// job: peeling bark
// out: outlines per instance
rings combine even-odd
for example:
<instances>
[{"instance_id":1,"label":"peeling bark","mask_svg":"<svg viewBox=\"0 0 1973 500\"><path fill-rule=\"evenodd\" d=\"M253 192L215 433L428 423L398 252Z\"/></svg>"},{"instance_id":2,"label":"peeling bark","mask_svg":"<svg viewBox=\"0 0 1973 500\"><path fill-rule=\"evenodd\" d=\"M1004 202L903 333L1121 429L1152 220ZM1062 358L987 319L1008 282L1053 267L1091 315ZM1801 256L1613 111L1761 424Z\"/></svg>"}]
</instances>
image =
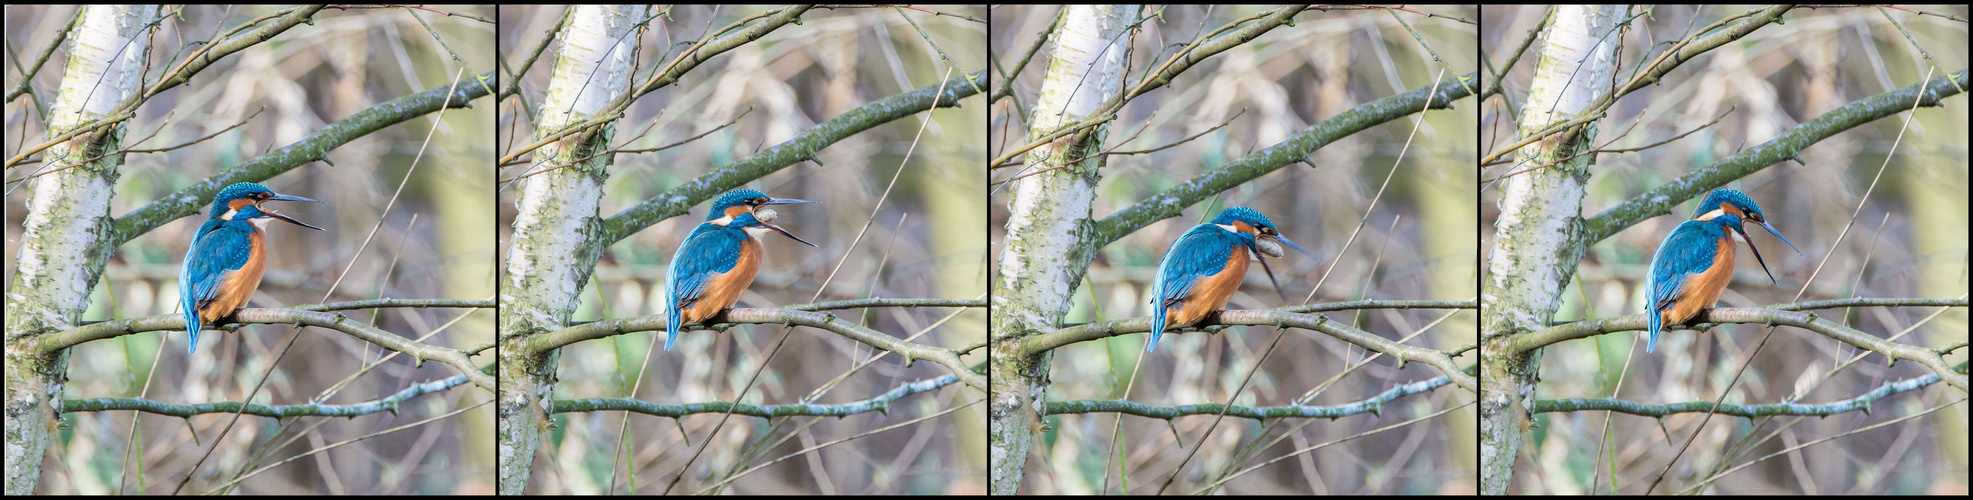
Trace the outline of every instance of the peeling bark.
<instances>
[{"instance_id":1,"label":"peeling bark","mask_svg":"<svg viewBox=\"0 0 1973 500\"><path fill-rule=\"evenodd\" d=\"M1522 404L1533 393L1541 351L1518 353L1504 347L1509 335L1546 327L1559 304L1559 295L1574 273L1586 246L1580 208L1593 154L1584 156L1505 180L1494 240L1483 282L1481 320L1484 356L1481 368L1481 490L1483 495L1503 495L1510 485L1526 419ZM1614 32L1626 18L1627 6L1558 6L1538 63L1518 132L1524 137L1573 118L1610 91L1617 38ZM1530 144L1517 152L1517 168L1544 165L1594 146L1595 122Z\"/></svg>"},{"instance_id":2,"label":"peeling bark","mask_svg":"<svg viewBox=\"0 0 1973 500\"><path fill-rule=\"evenodd\" d=\"M85 134L44 151L42 170L59 171L34 180L17 260L17 270L5 298L5 494L33 495L46 449L51 440L66 370L67 350L43 358L34 347L38 336L72 328L88 304L88 297L115 246L109 210L122 155L112 155L69 169L76 162L117 150L125 128L121 124L105 134ZM140 90L151 26L160 17L157 5L88 5L69 39L72 43L58 96L48 116L51 138L100 117Z\"/></svg>"},{"instance_id":3,"label":"peeling bark","mask_svg":"<svg viewBox=\"0 0 1973 500\"><path fill-rule=\"evenodd\" d=\"M996 344L1012 347L1020 338L1057 329L1097 247L1092 210L1102 157L1092 158L1067 168L1055 168L1100 150L1104 134L1101 127L1078 143L1066 137L1028 152L1032 170L1053 169L1021 180L1015 185L998 272L991 295L989 325ZM1137 23L1139 6L1068 6L1031 120L1030 138L1038 138L1084 120L1121 94L1130 37L1124 33ZM989 492L998 495L1017 494L1025 465L1039 438L1041 407L1048 381L1049 354L1033 356L995 356L989 363Z\"/></svg>"},{"instance_id":4,"label":"peeling bark","mask_svg":"<svg viewBox=\"0 0 1973 500\"><path fill-rule=\"evenodd\" d=\"M505 495L524 494L535 455L545 435L547 420L542 406L553 386L558 351L534 355L523 349L505 349L521 338L564 327L600 251L600 192L612 155L601 155L581 163L523 180L501 285L499 325L503 347L499 359L498 422L498 493ZM649 6L578 6L572 11L548 90L539 110L536 137L546 137L592 117L628 90L638 37L630 34L648 16ZM614 125L605 125L596 133L578 133L534 151L532 169L544 169L570 162L606 148Z\"/></svg>"}]
</instances>

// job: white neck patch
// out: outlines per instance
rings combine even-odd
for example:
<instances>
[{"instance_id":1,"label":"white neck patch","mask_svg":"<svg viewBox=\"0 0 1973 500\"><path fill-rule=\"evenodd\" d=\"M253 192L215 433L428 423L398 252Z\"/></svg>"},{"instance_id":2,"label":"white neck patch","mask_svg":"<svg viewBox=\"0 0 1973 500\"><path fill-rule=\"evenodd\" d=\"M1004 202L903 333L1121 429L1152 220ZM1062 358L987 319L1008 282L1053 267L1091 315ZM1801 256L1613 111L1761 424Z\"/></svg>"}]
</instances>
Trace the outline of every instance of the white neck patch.
<instances>
[{"instance_id":1,"label":"white neck patch","mask_svg":"<svg viewBox=\"0 0 1973 500\"><path fill-rule=\"evenodd\" d=\"M228 211L222 214L219 218L223 220L231 221L233 217L237 212L237 209L229 209Z\"/></svg>"},{"instance_id":2,"label":"white neck patch","mask_svg":"<svg viewBox=\"0 0 1973 500\"><path fill-rule=\"evenodd\" d=\"M1234 233L1238 233L1239 232L1236 227L1232 225L1222 224L1216 224L1214 225L1226 231Z\"/></svg>"},{"instance_id":3,"label":"white neck patch","mask_svg":"<svg viewBox=\"0 0 1973 500\"><path fill-rule=\"evenodd\" d=\"M1726 214L1722 208L1707 212L1699 216L1695 220L1707 221Z\"/></svg>"},{"instance_id":4,"label":"white neck patch","mask_svg":"<svg viewBox=\"0 0 1973 500\"><path fill-rule=\"evenodd\" d=\"M733 216L729 215L707 221L709 223L721 226L726 226L730 224L733 220Z\"/></svg>"}]
</instances>

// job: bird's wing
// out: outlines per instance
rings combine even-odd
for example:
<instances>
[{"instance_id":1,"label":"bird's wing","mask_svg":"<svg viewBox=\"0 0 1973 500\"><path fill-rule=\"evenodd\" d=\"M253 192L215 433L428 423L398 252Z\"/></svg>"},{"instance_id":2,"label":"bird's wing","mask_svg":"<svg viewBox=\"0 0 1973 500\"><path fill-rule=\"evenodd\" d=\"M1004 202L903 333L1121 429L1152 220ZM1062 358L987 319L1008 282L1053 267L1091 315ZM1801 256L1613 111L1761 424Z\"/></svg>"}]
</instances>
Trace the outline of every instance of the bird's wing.
<instances>
[{"instance_id":1,"label":"bird's wing","mask_svg":"<svg viewBox=\"0 0 1973 500\"><path fill-rule=\"evenodd\" d=\"M251 243L247 230L230 226L221 221L213 220L202 226L185 263L181 286L190 292L186 297L192 306L201 305L213 299L227 274L243 267L250 257Z\"/></svg>"},{"instance_id":2,"label":"bird's wing","mask_svg":"<svg viewBox=\"0 0 1973 500\"><path fill-rule=\"evenodd\" d=\"M1154 300L1167 308L1188 296L1200 278L1218 273L1225 268L1233 251L1239 248L1238 240L1232 237L1224 230L1209 224L1201 224L1183 234L1168 250L1160 263L1155 280Z\"/></svg>"},{"instance_id":3,"label":"bird's wing","mask_svg":"<svg viewBox=\"0 0 1973 500\"><path fill-rule=\"evenodd\" d=\"M1667 306L1683 294L1683 286L1691 276L1703 272L1712 266L1718 251L1717 242L1718 235L1712 233L1703 221L1688 221L1681 224L1668 236L1655 253L1649 270L1651 301L1653 309Z\"/></svg>"},{"instance_id":4,"label":"bird's wing","mask_svg":"<svg viewBox=\"0 0 1973 500\"><path fill-rule=\"evenodd\" d=\"M712 274L730 272L738 261L747 235L742 231L709 224L701 224L686 239L676 252L668 272L668 287L672 302L680 307L698 299L704 292Z\"/></svg>"}]
</instances>

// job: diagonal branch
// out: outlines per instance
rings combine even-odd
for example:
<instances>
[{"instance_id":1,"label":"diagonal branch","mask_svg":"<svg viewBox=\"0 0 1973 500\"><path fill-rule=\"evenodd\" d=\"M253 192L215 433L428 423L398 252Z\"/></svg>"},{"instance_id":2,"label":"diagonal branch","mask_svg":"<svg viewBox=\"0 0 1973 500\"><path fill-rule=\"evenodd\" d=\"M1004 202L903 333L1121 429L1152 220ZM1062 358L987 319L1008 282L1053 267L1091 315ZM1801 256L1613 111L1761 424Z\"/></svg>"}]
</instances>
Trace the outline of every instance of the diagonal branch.
<instances>
[{"instance_id":1,"label":"diagonal branch","mask_svg":"<svg viewBox=\"0 0 1973 500\"><path fill-rule=\"evenodd\" d=\"M1435 378L1402 384L1360 401L1334 406L1309 406L1297 405L1266 407L1241 407L1212 403L1172 406L1153 406L1129 401L1109 400L1053 401L1046 403L1043 413L1048 415L1108 412L1120 413L1149 418L1169 420L1185 416L1218 415L1224 410L1226 416L1259 420L1285 418L1323 418L1334 419L1358 414L1369 413L1381 416L1381 405L1401 397L1429 392L1452 382L1446 375Z\"/></svg>"},{"instance_id":2,"label":"diagonal branch","mask_svg":"<svg viewBox=\"0 0 1973 500\"><path fill-rule=\"evenodd\" d=\"M1793 159L1798 161L1800 152L1822 140L1861 125L1911 109L1913 101L1920 106L1940 106L1944 98L1962 93L1955 85L1968 85L1968 71L1963 69L1957 72L1852 102L1794 127L1770 140L1642 193L1583 222L1585 240L1593 244L1643 220L1669 213L1673 208L1687 200L1779 162Z\"/></svg>"},{"instance_id":3,"label":"diagonal branch","mask_svg":"<svg viewBox=\"0 0 1973 500\"><path fill-rule=\"evenodd\" d=\"M979 71L869 103L825 121L784 142L729 165L712 171L610 217L602 223L601 232L595 237L606 246L665 219L686 213L691 207L731 189L801 161L814 161L819 150L862 131L936 107L957 107L959 100L976 94L986 83L986 72Z\"/></svg>"},{"instance_id":4,"label":"diagonal branch","mask_svg":"<svg viewBox=\"0 0 1973 500\"><path fill-rule=\"evenodd\" d=\"M1474 73L1444 78L1434 84L1366 103L1315 124L1279 143L1256 152L1220 168L1204 172L1179 185L1138 202L1097 222L1093 236L1098 248L1111 243L1136 230L1161 220L1179 215L1184 209L1216 194L1251 181L1293 163L1302 162L1315 150L1368 128L1423 111L1434 85L1439 89L1429 100L1433 109L1450 109L1452 101L1472 95L1464 83L1476 77Z\"/></svg>"},{"instance_id":5,"label":"diagonal branch","mask_svg":"<svg viewBox=\"0 0 1973 500\"><path fill-rule=\"evenodd\" d=\"M420 364L427 360L435 360L454 367L476 385L491 391L495 385L493 378L472 363L463 351L420 343L370 325L357 322L341 314L290 309L248 308L240 310L230 319L239 324L288 324L326 328L411 356ZM36 347L44 356L87 342L143 332L184 330L185 324L183 315L172 314L129 318L92 324L43 336L38 341ZM219 325L215 330L229 329L230 325Z\"/></svg>"},{"instance_id":6,"label":"diagonal branch","mask_svg":"<svg viewBox=\"0 0 1973 500\"><path fill-rule=\"evenodd\" d=\"M471 100L487 95L484 87L477 85L456 85L450 83L378 104L336 122L300 140L237 166L222 171L116 219L114 233L107 244L113 247L129 241L157 227L183 216L194 214L206 206L219 190L233 183L262 181L310 162L325 159L330 151L353 140L382 129L436 111L450 100L450 108L467 108ZM466 78L492 78L490 73Z\"/></svg>"},{"instance_id":7,"label":"diagonal branch","mask_svg":"<svg viewBox=\"0 0 1973 500\"><path fill-rule=\"evenodd\" d=\"M801 404L767 405L736 404L722 401L687 404L656 404L632 398L597 398L553 401L549 413L608 411L627 411L661 417L677 418L692 414L715 413L728 413L765 418L800 416L827 416L842 417L875 411L888 415L889 405L899 399L915 394L933 391L959 381L958 375L946 375L936 378L911 382L868 399L840 404Z\"/></svg>"},{"instance_id":8,"label":"diagonal branch","mask_svg":"<svg viewBox=\"0 0 1973 500\"><path fill-rule=\"evenodd\" d=\"M100 398L63 400L60 407L62 413L105 411L137 411L179 417L216 413L240 413L279 418L306 416L325 416L354 417L387 411L395 415L401 403L412 398L449 389L469 382L464 374L445 379L417 383L389 396L375 400L351 404L304 404L272 406L259 404L247 404L244 410L240 408L243 403L230 401L193 404L171 404L143 398Z\"/></svg>"}]
</instances>

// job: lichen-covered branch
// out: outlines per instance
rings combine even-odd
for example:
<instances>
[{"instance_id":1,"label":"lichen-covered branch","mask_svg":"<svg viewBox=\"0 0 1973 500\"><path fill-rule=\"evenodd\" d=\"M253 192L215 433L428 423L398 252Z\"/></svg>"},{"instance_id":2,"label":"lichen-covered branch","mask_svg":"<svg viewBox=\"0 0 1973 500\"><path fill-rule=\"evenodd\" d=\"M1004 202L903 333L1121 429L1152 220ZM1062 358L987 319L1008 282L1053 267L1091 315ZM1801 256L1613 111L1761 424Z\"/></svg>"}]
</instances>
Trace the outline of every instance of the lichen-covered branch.
<instances>
[{"instance_id":1,"label":"lichen-covered branch","mask_svg":"<svg viewBox=\"0 0 1973 500\"><path fill-rule=\"evenodd\" d=\"M1208 318L1195 328L1168 330L1167 334L1184 332L1217 325L1269 326L1299 328L1320 332L1406 362L1420 362L1432 366L1448 376L1454 384L1469 391L1477 392L1478 388L1473 377L1464 373L1445 352L1423 347L1405 345L1331 320L1324 316L1272 310L1226 310ZM1069 344L1149 331L1152 323L1150 316L1126 319L1101 321L1057 330L1021 339L1007 355L1023 356L1053 350Z\"/></svg>"},{"instance_id":2,"label":"lichen-covered branch","mask_svg":"<svg viewBox=\"0 0 1973 500\"><path fill-rule=\"evenodd\" d=\"M1603 410L1648 417L1661 417L1679 413L1714 413L1751 418L1758 417L1792 415L1826 417L1854 411L1871 412L1871 404L1892 395L1912 391L1928 386L1941 380L1939 374L1929 374L1920 377L1888 382L1870 391L1849 399L1821 404L1789 403L1750 405L1719 403L1715 411L1715 401L1693 401L1680 403L1650 404L1611 398L1575 398L1533 401L1531 412L1535 413Z\"/></svg>"},{"instance_id":3,"label":"lichen-covered branch","mask_svg":"<svg viewBox=\"0 0 1973 500\"><path fill-rule=\"evenodd\" d=\"M724 324L779 324L811 327L831 332L870 346L902 356L909 362L913 360L929 360L946 368L968 386L983 391L987 390L984 378L965 365L953 351L904 341L890 335L842 319L834 315L816 312L760 308L734 308L713 319L722 323L711 326L717 330ZM591 322L529 337L508 345L523 352L545 352L577 342L636 332L666 330L667 323L664 315L650 315Z\"/></svg>"},{"instance_id":4,"label":"lichen-covered branch","mask_svg":"<svg viewBox=\"0 0 1973 500\"><path fill-rule=\"evenodd\" d=\"M327 311L384 308L494 308L497 304L492 299L478 300L444 299L387 299L376 299L295 306L294 309L308 311Z\"/></svg>"},{"instance_id":5,"label":"lichen-covered branch","mask_svg":"<svg viewBox=\"0 0 1973 500\"><path fill-rule=\"evenodd\" d=\"M454 367L476 385L491 391L495 386L492 376L482 372L461 350L423 344L375 327L355 321L342 314L291 309L259 308L239 309L231 319L237 324L287 324L319 327L337 331L382 347L411 356L419 362L434 360ZM38 353L46 356L86 342L109 339L125 335L155 331L184 330L185 324L183 315L171 314L129 318L92 324L40 337L35 344ZM219 325L211 330L226 330L235 325Z\"/></svg>"},{"instance_id":6,"label":"lichen-covered branch","mask_svg":"<svg viewBox=\"0 0 1973 500\"><path fill-rule=\"evenodd\" d=\"M1475 78L1475 73L1445 77L1434 85L1429 85L1366 103L1315 124L1276 144L1255 152L1219 168L1204 172L1176 186L1146 198L1097 222L1092 236L1098 247L1114 242L1128 234L1158 221L1179 215L1187 207L1289 165L1305 161L1313 151L1363 130L1425 110L1428 97L1432 109L1448 109L1454 101L1471 95L1471 85L1462 83Z\"/></svg>"},{"instance_id":7,"label":"lichen-covered branch","mask_svg":"<svg viewBox=\"0 0 1973 500\"><path fill-rule=\"evenodd\" d=\"M798 311L813 311L889 307L960 307L969 308L986 307L986 299L892 299L874 298L824 302L787 306L781 308Z\"/></svg>"},{"instance_id":8,"label":"lichen-covered branch","mask_svg":"<svg viewBox=\"0 0 1973 500\"><path fill-rule=\"evenodd\" d=\"M606 246L662 220L684 214L692 207L725 192L801 161L813 161L817 151L860 132L937 107L957 107L961 99L977 94L986 83L985 71L978 71L865 104L807 129L793 138L726 166L718 168L610 217L602 222L598 240Z\"/></svg>"},{"instance_id":9,"label":"lichen-covered branch","mask_svg":"<svg viewBox=\"0 0 1973 500\"><path fill-rule=\"evenodd\" d=\"M334 149L373 132L440 110L441 106L468 108L471 100L487 95L481 86L448 83L430 89L381 103L351 115L286 146L222 171L115 219L112 246L124 243L175 219L197 213L208 205L219 190L234 183L263 181L307 163L323 159ZM477 76L491 78L491 73Z\"/></svg>"},{"instance_id":10,"label":"lichen-covered branch","mask_svg":"<svg viewBox=\"0 0 1973 500\"><path fill-rule=\"evenodd\" d=\"M1820 141L1853 128L1909 110L1915 102L1921 107L1939 106L1944 98L1960 94L1969 83L1967 68L1956 72L1851 102L1789 129L1769 140L1653 188L1584 221L1582 238L1592 244L1646 219L1669 213L1677 205L1725 184L1780 162L1798 158L1800 152Z\"/></svg>"},{"instance_id":11,"label":"lichen-covered branch","mask_svg":"<svg viewBox=\"0 0 1973 500\"><path fill-rule=\"evenodd\" d=\"M1940 374L1947 383L1963 391L1968 389L1966 376L1955 373L1937 351L1925 347L1896 343L1821 317L1813 313L1751 308L1714 308L1703 311L1688 326L1703 326L1707 323L1744 323L1795 326L1893 359L1915 361ZM1641 331L1647 328L1647 316L1638 314L1568 323L1521 335L1510 336L1498 344L1509 354L1524 352L1558 342L1626 331Z\"/></svg>"},{"instance_id":12,"label":"lichen-covered branch","mask_svg":"<svg viewBox=\"0 0 1973 500\"><path fill-rule=\"evenodd\" d=\"M1107 412L1120 413L1150 418L1169 420L1184 416L1219 415L1223 411L1226 416L1259 420L1285 418L1338 418L1366 413L1381 415L1381 405L1402 397L1429 392L1452 382L1446 375L1430 379L1400 384L1367 399L1345 404L1330 406L1304 406L1300 405L1265 407L1242 407L1211 403L1171 406L1154 406L1129 401L1109 400L1052 401L1046 403L1044 413L1050 415Z\"/></svg>"},{"instance_id":13,"label":"lichen-covered branch","mask_svg":"<svg viewBox=\"0 0 1973 500\"><path fill-rule=\"evenodd\" d=\"M864 400L838 404L820 404L814 403L775 405L737 404L723 401L687 404L660 404L629 398L610 398L559 400L553 401L550 413L604 411L627 411L661 417L677 418L688 415L709 413L718 414L728 413L765 418L800 416L828 416L841 417L872 412L888 413L890 404L907 396L933 391L959 381L958 375L946 375L940 377L906 383L889 391Z\"/></svg>"},{"instance_id":14,"label":"lichen-covered branch","mask_svg":"<svg viewBox=\"0 0 1973 500\"><path fill-rule=\"evenodd\" d=\"M415 397L443 391L467 383L468 379L464 374L445 379L416 383L392 395L375 400L350 404L329 404L323 403L284 405L247 404L244 410L240 409L243 403L230 401L193 404L173 404L142 398L96 398L63 400L61 408L62 413L105 411L135 411L179 417L218 413L225 414L239 413L276 418L311 416L353 417L383 412L396 413L400 404Z\"/></svg>"}]
</instances>

